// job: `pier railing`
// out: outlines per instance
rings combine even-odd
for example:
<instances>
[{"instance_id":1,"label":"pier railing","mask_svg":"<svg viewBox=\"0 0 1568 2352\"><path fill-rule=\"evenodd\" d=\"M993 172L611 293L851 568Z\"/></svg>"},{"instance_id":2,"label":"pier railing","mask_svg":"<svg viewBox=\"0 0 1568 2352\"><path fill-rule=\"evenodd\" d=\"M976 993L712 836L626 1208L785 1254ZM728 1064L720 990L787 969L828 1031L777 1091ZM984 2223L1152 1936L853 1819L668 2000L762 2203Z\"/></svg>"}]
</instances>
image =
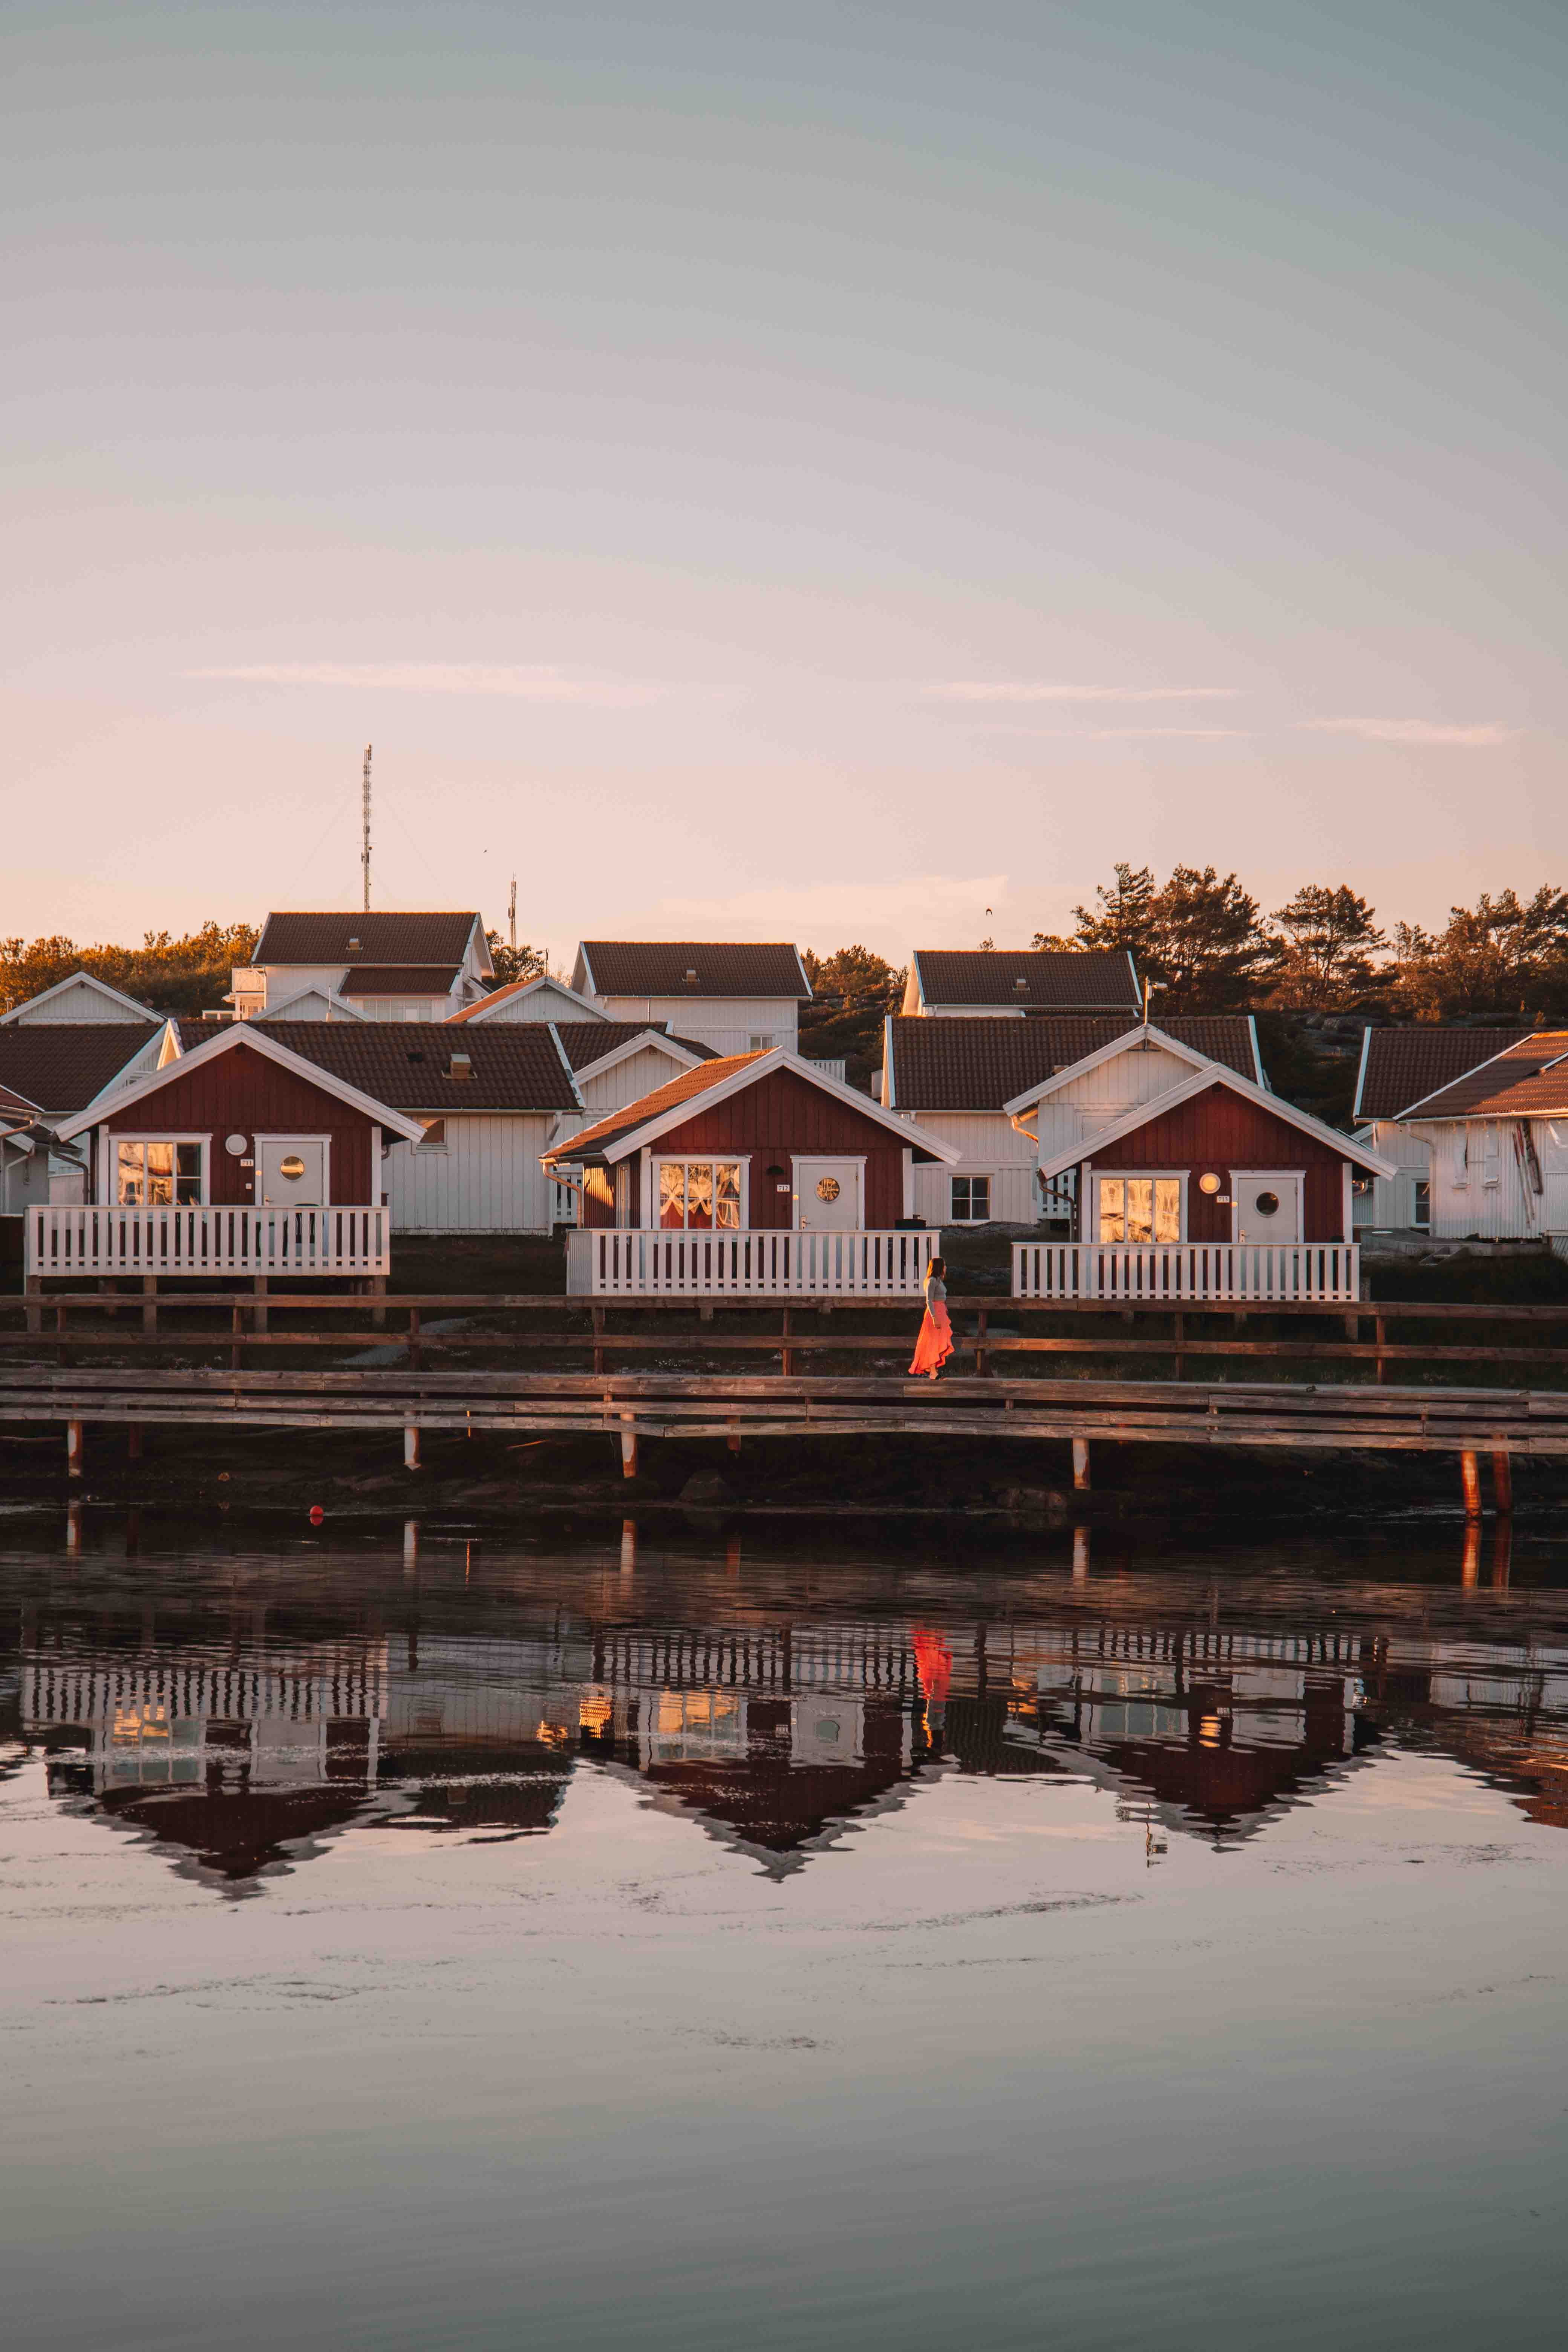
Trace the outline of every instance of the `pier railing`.
<instances>
[{"instance_id":1,"label":"pier railing","mask_svg":"<svg viewBox=\"0 0 1568 2352\"><path fill-rule=\"evenodd\" d=\"M1359 1246L1346 1243L1118 1244L1027 1240L1013 1244L1013 1296L1017 1298L1125 1301L1139 1304L1214 1301L1353 1303L1360 1296Z\"/></svg>"},{"instance_id":2,"label":"pier railing","mask_svg":"<svg viewBox=\"0 0 1568 2352\"><path fill-rule=\"evenodd\" d=\"M26 1213L24 1272L28 1281L90 1276L175 1277L204 1276L384 1276L391 1271L390 1214L384 1206L350 1205L263 1207L212 1205L142 1208L54 1204L32 1206Z\"/></svg>"},{"instance_id":3,"label":"pier railing","mask_svg":"<svg viewBox=\"0 0 1568 2352\"><path fill-rule=\"evenodd\" d=\"M930 1261L941 1249L941 1232L922 1230L818 1232L751 1229L732 1232L621 1228L580 1228L567 1235L567 1292L572 1296L690 1297L919 1297Z\"/></svg>"}]
</instances>

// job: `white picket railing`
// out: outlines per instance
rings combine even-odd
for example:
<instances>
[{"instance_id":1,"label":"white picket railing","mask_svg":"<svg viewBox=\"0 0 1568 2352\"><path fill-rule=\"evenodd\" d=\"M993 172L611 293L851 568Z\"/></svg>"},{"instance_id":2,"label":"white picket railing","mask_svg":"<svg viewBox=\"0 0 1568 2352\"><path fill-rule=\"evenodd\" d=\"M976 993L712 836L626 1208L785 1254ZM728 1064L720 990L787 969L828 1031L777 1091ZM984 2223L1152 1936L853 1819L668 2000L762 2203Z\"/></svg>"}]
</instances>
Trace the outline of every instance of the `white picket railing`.
<instances>
[{"instance_id":1,"label":"white picket railing","mask_svg":"<svg viewBox=\"0 0 1568 2352\"><path fill-rule=\"evenodd\" d=\"M217 1205L147 1208L54 1204L27 1211L24 1274L31 1279L96 1276L381 1276L390 1272L390 1218L385 1206L262 1207Z\"/></svg>"},{"instance_id":2,"label":"white picket railing","mask_svg":"<svg viewBox=\"0 0 1568 2352\"><path fill-rule=\"evenodd\" d=\"M1359 1247L1347 1243L1112 1244L1041 1241L1014 1243L1012 1296L1025 1298L1115 1299L1151 1304L1186 1299L1220 1299L1342 1302L1360 1298Z\"/></svg>"},{"instance_id":3,"label":"white picket railing","mask_svg":"<svg viewBox=\"0 0 1568 2352\"><path fill-rule=\"evenodd\" d=\"M786 1230L708 1232L582 1227L567 1235L567 1290L574 1295L920 1297L929 1261L940 1252L941 1234L932 1230L818 1232Z\"/></svg>"}]
</instances>

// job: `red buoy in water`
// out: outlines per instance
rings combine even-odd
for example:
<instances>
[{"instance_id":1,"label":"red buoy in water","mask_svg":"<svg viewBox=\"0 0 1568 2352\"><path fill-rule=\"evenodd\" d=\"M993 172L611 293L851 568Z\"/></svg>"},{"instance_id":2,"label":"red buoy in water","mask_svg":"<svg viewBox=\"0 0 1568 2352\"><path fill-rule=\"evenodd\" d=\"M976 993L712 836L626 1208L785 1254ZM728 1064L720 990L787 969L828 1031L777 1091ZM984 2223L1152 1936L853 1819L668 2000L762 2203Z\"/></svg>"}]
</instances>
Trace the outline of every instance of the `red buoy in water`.
<instances>
[{"instance_id":1,"label":"red buoy in water","mask_svg":"<svg viewBox=\"0 0 1568 2352\"><path fill-rule=\"evenodd\" d=\"M309 1513L310 1522L313 1525L321 1525L324 1518L324 1509L318 1504L311 1507Z\"/></svg>"}]
</instances>

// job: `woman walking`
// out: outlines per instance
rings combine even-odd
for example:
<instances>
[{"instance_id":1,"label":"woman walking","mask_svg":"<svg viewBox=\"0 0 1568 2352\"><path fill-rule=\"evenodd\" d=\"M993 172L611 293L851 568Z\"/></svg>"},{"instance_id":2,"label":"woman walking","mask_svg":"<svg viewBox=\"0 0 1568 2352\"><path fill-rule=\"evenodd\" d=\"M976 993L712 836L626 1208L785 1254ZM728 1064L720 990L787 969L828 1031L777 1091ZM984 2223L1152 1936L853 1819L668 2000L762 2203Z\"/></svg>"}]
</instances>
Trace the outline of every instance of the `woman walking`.
<instances>
[{"instance_id":1,"label":"woman walking","mask_svg":"<svg viewBox=\"0 0 1568 2352\"><path fill-rule=\"evenodd\" d=\"M943 1364L953 1350L951 1325L946 1305L945 1262L941 1256L932 1256L925 1276L925 1308L910 1371L910 1376L925 1374L935 1381Z\"/></svg>"}]
</instances>

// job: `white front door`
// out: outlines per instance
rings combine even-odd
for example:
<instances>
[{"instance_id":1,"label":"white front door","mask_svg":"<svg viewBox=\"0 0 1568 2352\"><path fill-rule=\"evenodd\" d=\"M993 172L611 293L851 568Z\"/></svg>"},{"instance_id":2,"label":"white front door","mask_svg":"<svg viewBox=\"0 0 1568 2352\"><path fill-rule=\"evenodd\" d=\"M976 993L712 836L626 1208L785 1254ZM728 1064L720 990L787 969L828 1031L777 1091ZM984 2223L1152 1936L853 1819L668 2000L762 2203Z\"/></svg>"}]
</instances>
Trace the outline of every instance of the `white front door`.
<instances>
[{"instance_id":1,"label":"white front door","mask_svg":"<svg viewBox=\"0 0 1568 2352\"><path fill-rule=\"evenodd\" d=\"M839 1158L795 1158L794 1165L798 1227L803 1230L853 1231L861 1229L861 1164L858 1160Z\"/></svg>"},{"instance_id":2,"label":"white front door","mask_svg":"<svg viewBox=\"0 0 1568 2352\"><path fill-rule=\"evenodd\" d=\"M1233 1173L1236 1237L1238 1242L1295 1244L1302 1238L1302 1178L1299 1172L1263 1171Z\"/></svg>"},{"instance_id":3,"label":"white front door","mask_svg":"<svg viewBox=\"0 0 1568 2352\"><path fill-rule=\"evenodd\" d=\"M324 1202L325 1146L319 1139L273 1139L258 1142L257 1169L260 1205L319 1205Z\"/></svg>"}]
</instances>

